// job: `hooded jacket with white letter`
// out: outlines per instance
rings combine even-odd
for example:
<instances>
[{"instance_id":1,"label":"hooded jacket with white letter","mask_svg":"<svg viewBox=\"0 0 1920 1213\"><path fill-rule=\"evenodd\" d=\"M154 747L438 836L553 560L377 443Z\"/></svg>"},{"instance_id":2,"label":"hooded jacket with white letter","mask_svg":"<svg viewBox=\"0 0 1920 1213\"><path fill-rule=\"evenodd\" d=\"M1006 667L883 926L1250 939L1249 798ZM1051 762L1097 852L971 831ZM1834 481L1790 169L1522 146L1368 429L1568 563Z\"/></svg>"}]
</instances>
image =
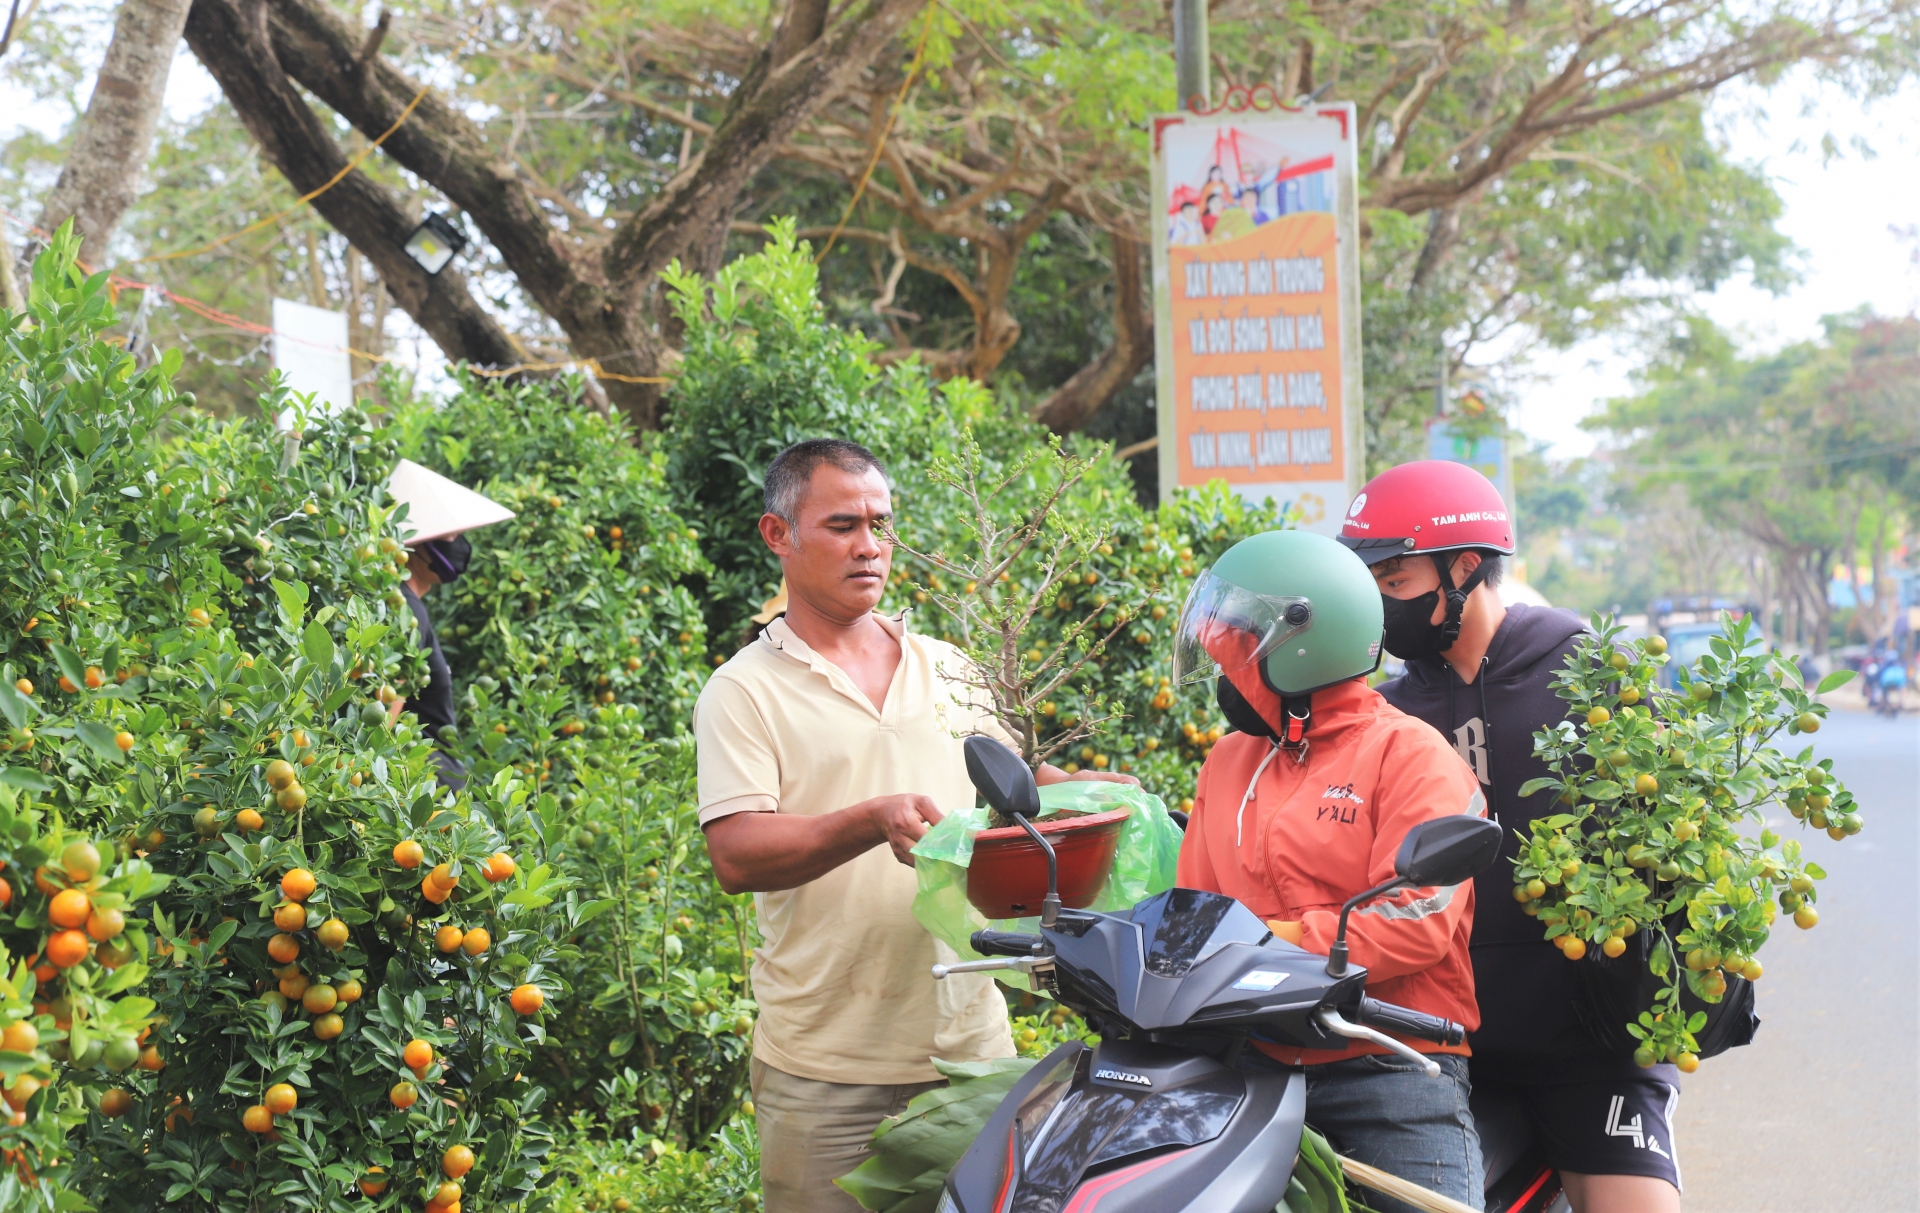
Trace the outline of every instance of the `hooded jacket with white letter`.
<instances>
[{"instance_id":1,"label":"hooded jacket with white letter","mask_svg":"<svg viewBox=\"0 0 1920 1213\"><path fill-rule=\"evenodd\" d=\"M1504 827L1500 858L1476 879L1478 908L1470 948L1482 1019L1472 1039L1476 1071L1489 1071L1507 1057L1523 1067L1527 1059L1592 1053L1596 1044L1579 1022L1574 1006L1580 996L1573 965L1545 940L1539 922L1523 914L1512 896L1512 862L1532 820L1555 811L1549 794L1522 799L1517 792L1526 781L1552 773L1533 753L1533 734L1568 719L1568 703L1555 694L1551 683L1587 629L1570 610L1510 606L1488 649L1480 675L1468 685L1438 656L1409 661L1404 676L1383 685L1379 692L1397 708L1435 728L1471 768L1488 796L1490 815Z\"/></svg>"},{"instance_id":2,"label":"hooded jacket with white letter","mask_svg":"<svg viewBox=\"0 0 1920 1213\"><path fill-rule=\"evenodd\" d=\"M1266 738L1238 731L1219 740L1202 768L1178 866L1179 885L1234 897L1263 919L1301 922L1306 950L1325 955L1335 939L1341 906L1347 898L1393 877L1395 856L1408 831L1423 820L1461 813L1484 815L1484 800L1470 772L1429 728L1395 710L1357 678L1314 692L1304 762ZM1475 907L1474 885L1403 890L1357 908L1348 925L1352 962L1367 968L1369 995L1474 1027L1477 1017L1467 945ZM1341 1051L1300 1050L1255 1042L1267 1054L1287 1064L1319 1064L1385 1050L1361 1041ZM1250 670L1228 676L1278 736L1279 701ZM1422 1052L1467 1052L1466 1048L1407 1041Z\"/></svg>"}]
</instances>

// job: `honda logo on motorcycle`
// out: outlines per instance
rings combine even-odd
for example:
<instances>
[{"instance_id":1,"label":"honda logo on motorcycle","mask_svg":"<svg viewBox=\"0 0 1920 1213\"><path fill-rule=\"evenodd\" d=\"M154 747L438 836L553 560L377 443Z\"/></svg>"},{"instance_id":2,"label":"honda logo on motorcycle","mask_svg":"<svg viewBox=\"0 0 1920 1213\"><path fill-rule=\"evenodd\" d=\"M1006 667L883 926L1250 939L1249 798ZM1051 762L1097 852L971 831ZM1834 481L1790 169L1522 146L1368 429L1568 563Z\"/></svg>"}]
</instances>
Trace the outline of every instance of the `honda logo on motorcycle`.
<instances>
[{"instance_id":1,"label":"honda logo on motorcycle","mask_svg":"<svg viewBox=\"0 0 1920 1213\"><path fill-rule=\"evenodd\" d=\"M1094 1078L1151 1087L1152 1083L1150 1079L1140 1074L1103 1067L1094 1071Z\"/></svg>"}]
</instances>

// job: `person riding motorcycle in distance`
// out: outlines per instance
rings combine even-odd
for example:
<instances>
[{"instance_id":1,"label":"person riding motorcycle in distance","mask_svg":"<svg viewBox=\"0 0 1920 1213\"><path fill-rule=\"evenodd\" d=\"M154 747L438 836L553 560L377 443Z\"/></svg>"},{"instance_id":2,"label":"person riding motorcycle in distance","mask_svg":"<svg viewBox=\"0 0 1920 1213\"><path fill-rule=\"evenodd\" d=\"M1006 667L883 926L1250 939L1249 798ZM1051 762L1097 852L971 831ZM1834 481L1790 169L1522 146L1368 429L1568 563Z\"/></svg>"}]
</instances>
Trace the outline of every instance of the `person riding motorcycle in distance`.
<instances>
[{"instance_id":1,"label":"person riding motorcycle in distance","mask_svg":"<svg viewBox=\"0 0 1920 1213\"><path fill-rule=\"evenodd\" d=\"M1533 753L1533 734L1567 720L1568 707L1552 686L1587 629L1571 610L1503 604L1497 590L1503 558L1515 551L1508 509L1497 488L1474 468L1449 461L1418 461L1390 469L1368 482L1349 508L1340 539L1370 567L1383 601L1386 650L1407 663L1405 675L1379 688L1387 702L1432 727L1472 769L1506 838L1499 859L1476 879L1479 901L1470 948L1481 1023L1470 1038L1473 1105L1485 1142L1524 1148L1530 1137L1558 1172L1575 1213L1678 1213L1680 1176L1672 1137L1679 1076L1671 1064L1642 1069L1590 1032L1587 986L1610 979L1600 965L1567 960L1512 898L1512 858L1533 820L1556 811L1546 794L1522 800L1518 790L1527 780L1552 774ZM1516 1159L1492 1157L1496 1173Z\"/></svg>"},{"instance_id":2,"label":"person riding motorcycle in distance","mask_svg":"<svg viewBox=\"0 0 1920 1213\"><path fill-rule=\"evenodd\" d=\"M1180 886L1233 896L1266 921L1275 934L1312 952L1328 953L1345 900L1394 876L1394 858L1407 832L1423 820L1462 813L1484 816L1484 799L1469 770L1431 729L1393 708L1365 683L1380 661L1383 607L1367 567L1333 539L1302 532L1269 532L1239 542L1196 582L1178 623L1174 665L1181 682L1214 676L1217 699L1235 731L1219 739L1201 770L1177 871ZM1305 1067L1308 1119L1340 1152L1480 1209L1481 1152L1469 1108L1465 1047L1407 1041L1443 1067L1437 1080L1368 1041L1325 1052L1285 1047L1254 1038L1241 1065ZM1352 962L1367 969L1369 995L1474 1027L1477 1017L1467 945L1475 902L1472 884L1403 890L1358 906L1348 927ZM1384 1213L1409 1207L1383 1197L1370 1197Z\"/></svg>"}]
</instances>

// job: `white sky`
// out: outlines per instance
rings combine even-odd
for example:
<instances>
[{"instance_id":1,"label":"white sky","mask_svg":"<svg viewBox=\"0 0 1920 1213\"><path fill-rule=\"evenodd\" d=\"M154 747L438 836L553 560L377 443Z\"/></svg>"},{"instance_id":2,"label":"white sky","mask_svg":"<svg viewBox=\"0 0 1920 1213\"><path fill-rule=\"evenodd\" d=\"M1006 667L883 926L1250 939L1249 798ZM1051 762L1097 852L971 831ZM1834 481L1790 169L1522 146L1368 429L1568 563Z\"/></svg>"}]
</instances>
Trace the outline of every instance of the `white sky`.
<instances>
[{"instance_id":1,"label":"white sky","mask_svg":"<svg viewBox=\"0 0 1920 1213\"><path fill-rule=\"evenodd\" d=\"M1905 315L1920 308L1920 266L1913 260L1920 243L1892 230L1920 224L1920 87L1864 108L1836 90L1817 88L1803 76L1793 76L1770 93L1744 88L1728 90L1715 100L1713 112L1736 160L1762 164L1786 205L1778 227L1799 247L1802 281L1779 298L1757 289L1745 277L1695 299L1699 309L1739 337L1749 352L1766 351L1820 335L1819 317L1868 305L1883 315ZM1533 360L1537 381L1525 391L1512 418L1525 435L1549 443L1557 458L1591 452L1595 437L1577 426L1599 401L1629 393L1639 355L1596 339L1562 353L1545 352ZM1843 155L1823 164L1822 137L1832 133ZM1851 144L1861 137L1877 156L1868 159Z\"/></svg>"}]
</instances>

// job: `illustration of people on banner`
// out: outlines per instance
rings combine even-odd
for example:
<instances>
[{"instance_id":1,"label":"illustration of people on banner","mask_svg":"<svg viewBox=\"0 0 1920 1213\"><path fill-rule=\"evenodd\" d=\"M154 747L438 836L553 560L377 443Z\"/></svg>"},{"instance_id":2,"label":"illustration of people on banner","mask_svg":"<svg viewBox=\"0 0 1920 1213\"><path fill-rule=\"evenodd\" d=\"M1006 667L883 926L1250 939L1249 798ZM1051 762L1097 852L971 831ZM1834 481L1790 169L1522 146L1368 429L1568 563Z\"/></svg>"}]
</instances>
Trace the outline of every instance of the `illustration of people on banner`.
<instances>
[{"instance_id":1,"label":"illustration of people on banner","mask_svg":"<svg viewBox=\"0 0 1920 1213\"><path fill-rule=\"evenodd\" d=\"M1201 180L1169 181L1169 244L1178 248L1221 243L1244 236L1283 216L1308 212L1331 212L1333 205L1333 156L1325 155L1295 164L1280 146L1237 126L1220 126L1214 134L1212 156Z\"/></svg>"}]
</instances>

